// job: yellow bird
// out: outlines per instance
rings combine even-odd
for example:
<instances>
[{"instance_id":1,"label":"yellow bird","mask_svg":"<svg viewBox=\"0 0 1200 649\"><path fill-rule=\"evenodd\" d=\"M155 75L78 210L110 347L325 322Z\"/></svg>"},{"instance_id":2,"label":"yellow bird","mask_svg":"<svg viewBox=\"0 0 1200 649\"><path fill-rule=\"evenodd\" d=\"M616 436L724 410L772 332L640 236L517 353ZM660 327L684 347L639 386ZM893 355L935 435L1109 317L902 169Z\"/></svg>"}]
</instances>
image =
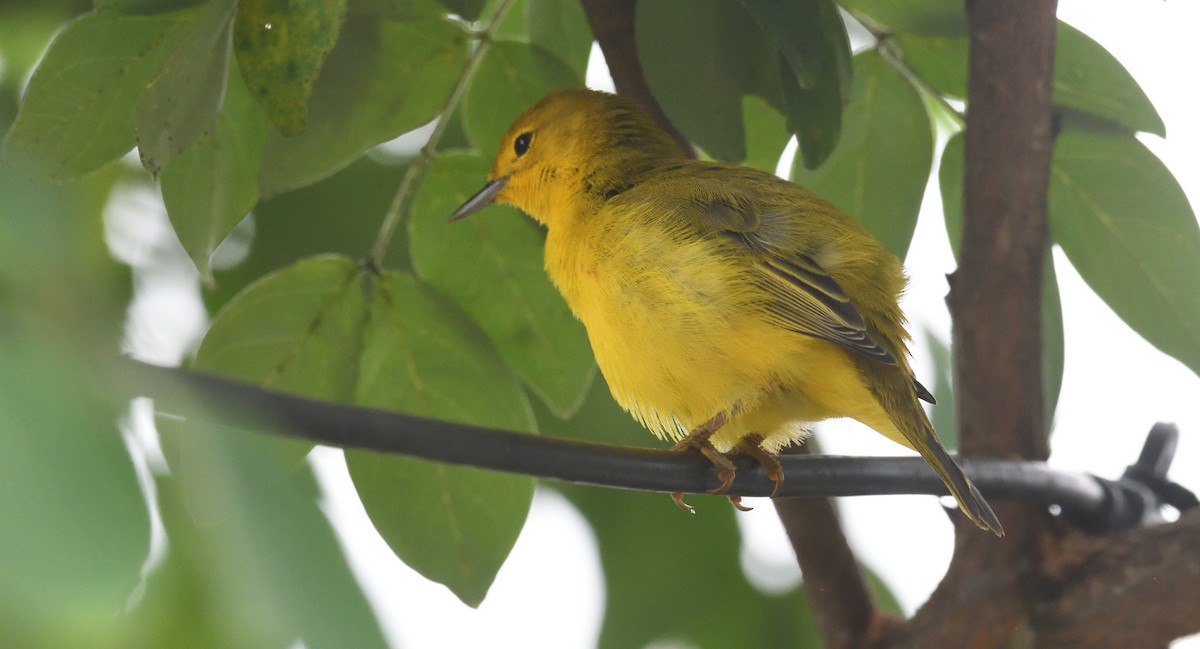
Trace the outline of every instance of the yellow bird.
<instances>
[{"instance_id":1,"label":"yellow bird","mask_svg":"<svg viewBox=\"0 0 1200 649\"><path fill-rule=\"evenodd\" d=\"M549 275L587 331L598 365L616 401L657 436L677 441L677 449L698 449L718 467L724 493L734 480L734 465L722 453L745 452L764 464L779 487L783 474L770 454L805 438L808 424L834 417L851 417L922 455L945 483L965 514L980 527L1002 536L1002 527L991 508L942 445L917 399L933 400L914 377L907 360L908 333L897 301L906 281L901 264L856 221L802 187L751 168L689 159L634 101L607 93L573 88L552 93L516 118L503 140L485 186L452 215L454 221L496 202L515 206L546 227L545 265Z\"/></svg>"}]
</instances>

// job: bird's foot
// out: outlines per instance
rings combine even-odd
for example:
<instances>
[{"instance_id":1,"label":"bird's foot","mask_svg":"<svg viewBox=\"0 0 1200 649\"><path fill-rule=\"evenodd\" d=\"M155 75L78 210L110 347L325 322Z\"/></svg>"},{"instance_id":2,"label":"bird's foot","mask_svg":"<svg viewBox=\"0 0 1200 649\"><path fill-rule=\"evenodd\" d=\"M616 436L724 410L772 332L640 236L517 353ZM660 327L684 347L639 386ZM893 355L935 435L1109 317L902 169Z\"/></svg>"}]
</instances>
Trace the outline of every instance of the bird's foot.
<instances>
[{"instance_id":1,"label":"bird's foot","mask_svg":"<svg viewBox=\"0 0 1200 649\"><path fill-rule=\"evenodd\" d=\"M752 434L743 438L734 449L734 452L751 457L753 459L766 469L768 476L774 483L774 488L769 497L773 498L779 495L784 479L782 466L777 458L766 451L761 446L762 440L760 436Z\"/></svg>"},{"instance_id":2,"label":"bird's foot","mask_svg":"<svg viewBox=\"0 0 1200 649\"><path fill-rule=\"evenodd\" d=\"M718 451L709 440L714 433L727 421L726 413L721 413L696 428L674 446L673 451L681 452L698 451L718 469L717 474L720 484L717 488L706 491L711 494L721 494L727 492L731 487L736 475L736 467L730 459ZM694 513L694 508L683 501L683 493L677 492L672 494L672 498L678 507L690 513ZM734 505L741 509L739 502Z\"/></svg>"}]
</instances>

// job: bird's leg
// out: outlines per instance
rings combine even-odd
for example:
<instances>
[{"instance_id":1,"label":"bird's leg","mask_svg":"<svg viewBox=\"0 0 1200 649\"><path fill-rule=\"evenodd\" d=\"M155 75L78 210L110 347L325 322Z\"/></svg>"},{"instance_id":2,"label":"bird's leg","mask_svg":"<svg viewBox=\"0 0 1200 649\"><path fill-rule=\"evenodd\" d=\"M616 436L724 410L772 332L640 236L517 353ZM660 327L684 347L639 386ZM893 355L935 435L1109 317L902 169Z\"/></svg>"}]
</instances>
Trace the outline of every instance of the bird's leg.
<instances>
[{"instance_id":1,"label":"bird's leg","mask_svg":"<svg viewBox=\"0 0 1200 649\"><path fill-rule=\"evenodd\" d=\"M698 451L712 463L718 470L718 477L721 481L721 485L715 489L707 491L711 494L718 494L726 492L732 486L736 473L736 468L733 462L716 450L709 440L728 420L729 413L721 412L709 420L699 425L672 448L681 452L693 450ZM694 513L694 508L683 501L683 493L675 492L671 496L677 506L686 511Z\"/></svg>"},{"instance_id":2,"label":"bird's leg","mask_svg":"<svg viewBox=\"0 0 1200 649\"><path fill-rule=\"evenodd\" d=\"M766 469L768 475L774 483L774 488L770 496L774 498L779 494L784 480L784 475L782 466L777 458L766 451L761 447L762 439L757 433L743 437L733 451L751 457ZM736 501L733 505L739 509L744 509Z\"/></svg>"}]
</instances>

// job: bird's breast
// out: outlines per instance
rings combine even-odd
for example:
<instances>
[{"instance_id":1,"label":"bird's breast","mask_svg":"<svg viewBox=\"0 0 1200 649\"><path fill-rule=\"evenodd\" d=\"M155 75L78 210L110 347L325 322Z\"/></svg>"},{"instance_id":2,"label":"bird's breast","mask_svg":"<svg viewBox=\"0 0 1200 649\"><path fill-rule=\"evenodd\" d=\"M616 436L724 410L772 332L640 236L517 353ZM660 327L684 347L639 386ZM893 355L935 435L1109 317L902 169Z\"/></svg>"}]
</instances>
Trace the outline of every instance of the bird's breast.
<instances>
[{"instance_id":1,"label":"bird's breast","mask_svg":"<svg viewBox=\"0 0 1200 649\"><path fill-rule=\"evenodd\" d=\"M680 239L650 228L609 229L600 235L565 237L563 232L548 234L546 260L549 274L587 330L596 360L616 400L660 436L674 436L761 392L769 383L781 350L762 345L765 336L783 332L767 324L758 307L755 287L737 261L723 257L713 241L696 237Z\"/></svg>"}]
</instances>

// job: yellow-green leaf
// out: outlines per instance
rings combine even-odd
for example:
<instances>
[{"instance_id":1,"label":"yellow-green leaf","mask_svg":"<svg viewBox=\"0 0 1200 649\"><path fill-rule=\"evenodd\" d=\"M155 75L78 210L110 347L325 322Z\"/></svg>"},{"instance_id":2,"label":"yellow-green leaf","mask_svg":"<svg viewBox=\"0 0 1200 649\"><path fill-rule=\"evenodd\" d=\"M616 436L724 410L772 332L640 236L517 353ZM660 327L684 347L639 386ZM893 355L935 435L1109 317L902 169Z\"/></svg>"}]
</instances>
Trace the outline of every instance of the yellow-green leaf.
<instances>
[{"instance_id":1,"label":"yellow-green leaf","mask_svg":"<svg viewBox=\"0 0 1200 649\"><path fill-rule=\"evenodd\" d=\"M206 280L212 280L210 257L216 248L253 207L258 197L256 176L268 128L265 117L250 95L235 68L225 92L225 100L214 131L196 146L174 159L161 175L162 194L171 222L182 245Z\"/></svg>"},{"instance_id":2,"label":"yellow-green leaf","mask_svg":"<svg viewBox=\"0 0 1200 649\"><path fill-rule=\"evenodd\" d=\"M1149 342L1200 374L1200 229L1195 214L1178 183L1163 163L1131 134L1066 129L1058 136L1051 167L1050 200L1050 224L1053 241L1060 245L1083 279L1122 319Z\"/></svg>"},{"instance_id":3,"label":"yellow-green leaf","mask_svg":"<svg viewBox=\"0 0 1200 649\"><path fill-rule=\"evenodd\" d=\"M308 98L326 56L337 41L346 7L346 0L239 0L237 15L234 25L234 51L246 83L277 129L285 135L295 134L303 128L306 120Z\"/></svg>"},{"instance_id":4,"label":"yellow-green leaf","mask_svg":"<svg viewBox=\"0 0 1200 649\"><path fill-rule=\"evenodd\" d=\"M230 37L235 6L234 0L212 0L204 6L203 12L181 37L174 50L143 92L134 115L134 131L141 161L146 169L155 174L165 167L172 157L185 151L210 133L216 122L229 69Z\"/></svg>"},{"instance_id":5,"label":"yellow-green leaf","mask_svg":"<svg viewBox=\"0 0 1200 649\"><path fill-rule=\"evenodd\" d=\"M389 273L378 279L371 296L355 400L364 405L403 411L434 418L515 430L534 431L533 417L521 388L482 333L445 300L411 276ZM452 466L361 451L347 451L346 456L351 476L374 526L403 561L431 579L444 584L471 607L481 603L522 528L532 498L534 481L528 477Z\"/></svg>"},{"instance_id":6,"label":"yellow-green leaf","mask_svg":"<svg viewBox=\"0 0 1200 649\"><path fill-rule=\"evenodd\" d=\"M486 333L504 359L539 397L562 417L576 410L596 370L585 332L548 279L543 266L544 235L533 222L510 207L494 207L461 222L447 223L447 216L483 184L489 164L479 155L449 154L435 160L415 198L409 223L412 259L418 274L454 300Z\"/></svg>"},{"instance_id":7,"label":"yellow-green leaf","mask_svg":"<svg viewBox=\"0 0 1200 649\"><path fill-rule=\"evenodd\" d=\"M912 237L932 162L933 136L931 123L920 96L907 79L875 50L869 50L854 56L855 69L849 104L845 113L842 137L830 158L817 170L808 170L798 159L793 166L792 179L833 203L861 222L894 254L903 259Z\"/></svg>"}]
</instances>

